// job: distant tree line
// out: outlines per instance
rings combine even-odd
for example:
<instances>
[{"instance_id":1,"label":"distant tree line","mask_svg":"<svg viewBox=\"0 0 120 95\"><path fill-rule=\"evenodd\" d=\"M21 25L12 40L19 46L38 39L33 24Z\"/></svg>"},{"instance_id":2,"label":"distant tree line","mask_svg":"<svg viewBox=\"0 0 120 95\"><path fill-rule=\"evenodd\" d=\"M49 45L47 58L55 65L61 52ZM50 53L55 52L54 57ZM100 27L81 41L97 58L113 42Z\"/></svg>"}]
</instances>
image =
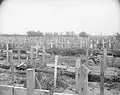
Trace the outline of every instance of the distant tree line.
<instances>
[{"instance_id":1,"label":"distant tree line","mask_svg":"<svg viewBox=\"0 0 120 95\"><path fill-rule=\"evenodd\" d=\"M43 38L44 34L43 33L39 31L36 32L32 30L27 32L28 36L42 36Z\"/></svg>"},{"instance_id":2,"label":"distant tree line","mask_svg":"<svg viewBox=\"0 0 120 95\"><path fill-rule=\"evenodd\" d=\"M81 32L77 35L76 35L74 31L66 31L63 35L63 33L58 34L60 33L56 32L52 33L48 32L50 33L46 32L44 35L42 32L38 31L37 32L33 30L29 31L27 33L28 36L33 36L31 37L35 36L39 36L42 37L47 36L49 37L54 36L60 36L73 37L77 36L81 37L88 37L89 35L85 32L83 31Z\"/></svg>"}]
</instances>

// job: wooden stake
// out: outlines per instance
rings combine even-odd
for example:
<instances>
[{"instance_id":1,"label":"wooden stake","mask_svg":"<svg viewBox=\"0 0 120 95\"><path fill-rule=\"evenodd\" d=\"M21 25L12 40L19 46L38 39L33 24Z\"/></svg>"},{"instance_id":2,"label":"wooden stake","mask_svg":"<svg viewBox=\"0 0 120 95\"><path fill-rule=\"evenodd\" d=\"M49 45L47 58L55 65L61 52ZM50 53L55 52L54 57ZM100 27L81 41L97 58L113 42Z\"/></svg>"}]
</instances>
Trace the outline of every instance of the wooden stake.
<instances>
[{"instance_id":1,"label":"wooden stake","mask_svg":"<svg viewBox=\"0 0 120 95\"><path fill-rule=\"evenodd\" d=\"M44 66L46 66L45 61L45 46L43 44L43 51L42 49L43 53L43 62Z\"/></svg>"},{"instance_id":2,"label":"wooden stake","mask_svg":"<svg viewBox=\"0 0 120 95\"><path fill-rule=\"evenodd\" d=\"M67 41L68 47L69 49L70 47L70 41L69 40Z\"/></svg>"},{"instance_id":3,"label":"wooden stake","mask_svg":"<svg viewBox=\"0 0 120 95\"><path fill-rule=\"evenodd\" d=\"M6 43L6 47L7 59L7 64L9 64L9 45L10 44Z\"/></svg>"},{"instance_id":4,"label":"wooden stake","mask_svg":"<svg viewBox=\"0 0 120 95\"><path fill-rule=\"evenodd\" d=\"M31 45L31 50L30 54L31 64L32 66L34 64L33 59L33 45Z\"/></svg>"},{"instance_id":5,"label":"wooden stake","mask_svg":"<svg viewBox=\"0 0 120 95\"><path fill-rule=\"evenodd\" d=\"M38 54L39 46L37 43L36 50L36 58L38 58Z\"/></svg>"},{"instance_id":6,"label":"wooden stake","mask_svg":"<svg viewBox=\"0 0 120 95\"><path fill-rule=\"evenodd\" d=\"M89 53L89 36L87 39L87 43L86 56L86 62L87 64L85 65L88 65L88 61Z\"/></svg>"},{"instance_id":7,"label":"wooden stake","mask_svg":"<svg viewBox=\"0 0 120 95\"><path fill-rule=\"evenodd\" d=\"M55 58L55 62L54 75L54 87L56 88L57 76L57 69L58 59L58 55L56 55Z\"/></svg>"},{"instance_id":8,"label":"wooden stake","mask_svg":"<svg viewBox=\"0 0 120 95\"><path fill-rule=\"evenodd\" d=\"M15 79L14 72L14 68L15 70L13 60L13 55L11 51L10 53L10 62L11 66L12 78L12 84L14 87L14 77Z\"/></svg>"},{"instance_id":9,"label":"wooden stake","mask_svg":"<svg viewBox=\"0 0 120 95\"><path fill-rule=\"evenodd\" d=\"M81 49L83 45L82 44L82 37L80 37L80 47Z\"/></svg>"},{"instance_id":10,"label":"wooden stake","mask_svg":"<svg viewBox=\"0 0 120 95\"><path fill-rule=\"evenodd\" d=\"M104 95L104 63L102 59L101 63L101 67L100 76L100 95Z\"/></svg>"},{"instance_id":11,"label":"wooden stake","mask_svg":"<svg viewBox=\"0 0 120 95\"><path fill-rule=\"evenodd\" d=\"M20 52L20 44L18 44L18 59L19 63L21 63Z\"/></svg>"},{"instance_id":12,"label":"wooden stake","mask_svg":"<svg viewBox=\"0 0 120 95\"><path fill-rule=\"evenodd\" d=\"M51 40L50 46L51 50L53 47L52 42Z\"/></svg>"},{"instance_id":13,"label":"wooden stake","mask_svg":"<svg viewBox=\"0 0 120 95\"><path fill-rule=\"evenodd\" d=\"M80 87L79 82L79 77L80 79L79 71L81 64L81 59L79 58L77 58L76 65L76 92L78 93L80 88L79 85Z\"/></svg>"},{"instance_id":14,"label":"wooden stake","mask_svg":"<svg viewBox=\"0 0 120 95\"><path fill-rule=\"evenodd\" d=\"M104 39L103 38L103 50L105 47L104 43L105 44Z\"/></svg>"},{"instance_id":15,"label":"wooden stake","mask_svg":"<svg viewBox=\"0 0 120 95\"><path fill-rule=\"evenodd\" d=\"M35 70L33 69L28 69L27 72L27 95L34 95L35 83Z\"/></svg>"},{"instance_id":16,"label":"wooden stake","mask_svg":"<svg viewBox=\"0 0 120 95\"><path fill-rule=\"evenodd\" d=\"M104 68L106 71L107 65L107 48L104 48L104 60L103 58L104 62Z\"/></svg>"}]
</instances>

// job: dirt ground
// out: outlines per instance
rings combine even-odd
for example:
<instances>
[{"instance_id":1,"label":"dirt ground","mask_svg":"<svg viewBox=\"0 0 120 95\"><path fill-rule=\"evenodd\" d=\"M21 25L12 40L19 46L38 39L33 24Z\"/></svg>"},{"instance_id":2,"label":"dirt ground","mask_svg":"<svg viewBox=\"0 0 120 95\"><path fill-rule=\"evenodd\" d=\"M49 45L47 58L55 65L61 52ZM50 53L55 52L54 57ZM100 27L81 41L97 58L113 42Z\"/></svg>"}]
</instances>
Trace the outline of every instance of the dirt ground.
<instances>
[{"instance_id":1,"label":"dirt ground","mask_svg":"<svg viewBox=\"0 0 120 95\"><path fill-rule=\"evenodd\" d=\"M60 88L55 90L55 92L59 92L66 93L70 94L75 93L75 79L64 76L65 77L61 77L61 80L58 81L62 84L62 83L64 81L61 82L62 79L65 80L66 80L63 84L67 84L68 85L63 85L66 87L62 87ZM112 84L105 84L104 91L105 89L105 94L103 95L120 95L120 83L113 83L115 84L110 85ZM11 85L12 78L11 75L11 69L8 70L0 68L0 84L4 84ZM88 83L89 91L89 95L100 95L100 83L98 82L90 82ZM23 74L16 73L15 76L16 74L15 81L15 86L25 87L23 86L25 86L26 76L27 75ZM72 66L75 66L75 61L74 61L70 58L63 58L64 61L60 63L63 63L61 64L66 65L66 63ZM116 62L115 64L119 63L120 62L120 58L116 58L118 59L114 62ZM51 78L50 80L52 81L51 84L52 86L53 80L52 82L53 78L53 75L52 77L49 77L49 75L48 73L48 77ZM54 58L49 62L53 63ZM42 80L41 83L40 81L41 85L46 85L42 83ZM43 89L44 89L48 88L44 86ZM50 59L46 60L49 61L49 60ZM49 82L51 81L47 81ZM59 83L58 85L60 85ZM65 60L66 59L68 60Z\"/></svg>"}]
</instances>

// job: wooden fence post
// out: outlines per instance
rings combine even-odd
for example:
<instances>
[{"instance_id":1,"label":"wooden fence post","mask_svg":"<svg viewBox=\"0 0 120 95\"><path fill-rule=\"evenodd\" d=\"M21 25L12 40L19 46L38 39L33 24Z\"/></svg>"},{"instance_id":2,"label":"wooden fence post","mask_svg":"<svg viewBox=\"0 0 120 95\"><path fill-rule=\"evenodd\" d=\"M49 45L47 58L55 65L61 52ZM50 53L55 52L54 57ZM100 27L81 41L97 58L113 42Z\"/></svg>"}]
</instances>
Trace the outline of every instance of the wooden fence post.
<instances>
[{"instance_id":1,"label":"wooden fence post","mask_svg":"<svg viewBox=\"0 0 120 95\"><path fill-rule=\"evenodd\" d=\"M27 95L34 95L35 83L35 70L33 69L27 69Z\"/></svg>"},{"instance_id":2,"label":"wooden fence post","mask_svg":"<svg viewBox=\"0 0 120 95\"><path fill-rule=\"evenodd\" d=\"M56 55L55 58L55 62L54 75L54 87L56 88L57 76L57 69L58 59L58 55Z\"/></svg>"},{"instance_id":3,"label":"wooden fence post","mask_svg":"<svg viewBox=\"0 0 120 95\"><path fill-rule=\"evenodd\" d=\"M79 71L81 64L81 59L79 58L77 58L76 65L76 92L78 93L80 88L79 85L80 87L79 83L79 79L80 75L79 76Z\"/></svg>"},{"instance_id":4,"label":"wooden fence post","mask_svg":"<svg viewBox=\"0 0 120 95\"><path fill-rule=\"evenodd\" d=\"M80 87L78 95L88 95L89 94L88 87L88 77L89 69L83 64L82 64L80 69L80 73L79 84Z\"/></svg>"}]
</instances>

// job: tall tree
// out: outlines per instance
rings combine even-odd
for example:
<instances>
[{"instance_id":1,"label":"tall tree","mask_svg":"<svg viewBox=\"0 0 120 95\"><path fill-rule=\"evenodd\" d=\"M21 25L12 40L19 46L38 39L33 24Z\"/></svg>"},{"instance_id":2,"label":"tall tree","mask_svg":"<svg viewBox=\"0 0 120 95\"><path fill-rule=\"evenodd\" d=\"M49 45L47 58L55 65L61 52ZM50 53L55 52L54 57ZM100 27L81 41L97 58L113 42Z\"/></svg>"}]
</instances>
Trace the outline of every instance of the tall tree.
<instances>
[{"instance_id":1,"label":"tall tree","mask_svg":"<svg viewBox=\"0 0 120 95\"><path fill-rule=\"evenodd\" d=\"M80 32L79 35L81 37L88 37L89 36L86 32L82 31L84 32Z\"/></svg>"},{"instance_id":2,"label":"tall tree","mask_svg":"<svg viewBox=\"0 0 120 95\"><path fill-rule=\"evenodd\" d=\"M28 36L42 36L43 38L44 34L43 33L39 31L35 32L36 31L32 30L27 32Z\"/></svg>"}]
</instances>

